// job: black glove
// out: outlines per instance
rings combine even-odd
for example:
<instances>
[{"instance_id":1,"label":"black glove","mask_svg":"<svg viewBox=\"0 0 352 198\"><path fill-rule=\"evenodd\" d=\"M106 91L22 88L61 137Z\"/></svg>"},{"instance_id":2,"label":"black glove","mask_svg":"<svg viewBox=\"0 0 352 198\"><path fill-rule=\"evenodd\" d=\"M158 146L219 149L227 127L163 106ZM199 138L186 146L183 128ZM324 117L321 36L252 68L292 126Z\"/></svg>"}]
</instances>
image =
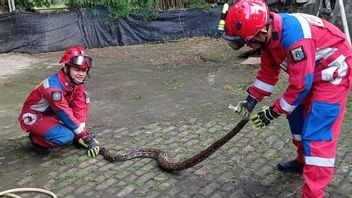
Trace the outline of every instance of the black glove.
<instances>
[{"instance_id":1,"label":"black glove","mask_svg":"<svg viewBox=\"0 0 352 198\"><path fill-rule=\"evenodd\" d=\"M273 111L273 107L271 106L263 106L258 113L252 116L251 119L251 120L256 127L259 128L264 128L268 126L272 120L279 117L281 115L276 112Z\"/></svg>"},{"instance_id":2,"label":"black glove","mask_svg":"<svg viewBox=\"0 0 352 198\"><path fill-rule=\"evenodd\" d=\"M100 149L100 143L94 138L93 138L89 135L86 136L82 138L82 139L86 145L87 149L88 149L87 153L88 157L93 158L99 155Z\"/></svg>"},{"instance_id":3,"label":"black glove","mask_svg":"<svg viewBox=\"0 0 352 198\"><path fill-rule=\"evenodd\" d=\"M248 95L246 99L246 100L239 102L236 107L230 104L229 107L229 108L234 109L234 111L242 117L242 119L248 119L255 106L258 102L253 96L249 95Z\"/></svg>"}]
</instances>

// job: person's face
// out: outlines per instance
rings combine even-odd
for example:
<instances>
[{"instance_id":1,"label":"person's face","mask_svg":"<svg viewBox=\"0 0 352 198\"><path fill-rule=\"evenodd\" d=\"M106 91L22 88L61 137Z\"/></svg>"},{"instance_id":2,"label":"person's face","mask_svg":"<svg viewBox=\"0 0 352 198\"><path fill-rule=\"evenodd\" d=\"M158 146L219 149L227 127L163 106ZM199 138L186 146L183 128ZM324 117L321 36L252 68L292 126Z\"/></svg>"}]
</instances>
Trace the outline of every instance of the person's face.
<instances>
[{"instance_id":1,"label":"person's face","mask_svg":"<svg viewBox=\"0 0 352 198\"><path fill-rule=\"evenodd\" d=\"M87 75L88 68L84 68L70 67L70 74L72 79L77 82L82 83L85 79Z\"/></svg>"},{"instance_id":2,"label":"person's face","mask_svg":"<svg viewBox=\"0 0 352 198\"><path fill-rule=\"evenodd\" d=\"M260 31L251 39L246 42L246 46L247 46L253 49L257 49L263 46L261 45L265 43L268 42L267 36L268 38L268 32L266 30L262 30Z\"/></svg>"}]
</instances>

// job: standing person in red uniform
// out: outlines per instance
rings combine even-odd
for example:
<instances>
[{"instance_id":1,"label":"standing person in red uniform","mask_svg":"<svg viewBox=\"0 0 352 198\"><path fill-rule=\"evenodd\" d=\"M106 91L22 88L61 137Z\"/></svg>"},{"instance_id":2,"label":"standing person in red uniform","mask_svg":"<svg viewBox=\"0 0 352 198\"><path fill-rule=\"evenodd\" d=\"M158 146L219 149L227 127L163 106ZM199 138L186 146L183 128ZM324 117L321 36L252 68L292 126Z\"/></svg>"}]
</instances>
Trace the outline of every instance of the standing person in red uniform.
<instances>
[{"instance_id":1,"label":"standing person in red uniform","mask_svg":"<svg viewBox=\"0 0 352 198\"><path fill-rule=\"evenodd\" d=\"M242 0L233 5L227 14L225 22L226 29L224 38L232 42L236 41L232 37L242 38L248 46L254 49L261 48L261 64L255 80L248 88L248 97L237 104L234 110L244 118L248 119L256 104L272 94L274 87L278 80L280 70L283 69L289 76L289 85L280 97L270 106L263 106L257 114L253 115L250 119L257 128L264 128L281 115L285 113L289 122L294 144L297 148L297 155L296 159L278 164L278 170L285 172L304 173L304 185L302 189L302 197L319 198L324 197L324 192L333 175L336 152L336 146L342 123L347 100L351 85L351 76L352 56L351 47L343 33L334 25L317 17L301 13L291 14L281 13L277 14L269 11L267 6L264 2L256 0Z\"/></svg>"},{"instance_id":2,"label":"standing person in red uniform","mask_svg":"<svg viewBox=\"0 0 352 198\"><path fill-rule=\"evenodd\" d=\"M56 74L52 75L40 83L30 94L24 103L19 119L22 129L29 133L29 138L33 146L33 150L39 154L50 154L50 148L69 145L75 142L79 142L88 149L88 157L96 157L99 153L100 148L99 143L96 139L92 137L85 127L88 115L89 99L87 92L84 85L84 82L92 65L92 59L84 49L79 46L65 50L60 62L64 65Z\"/></svg>"}]
</instances>

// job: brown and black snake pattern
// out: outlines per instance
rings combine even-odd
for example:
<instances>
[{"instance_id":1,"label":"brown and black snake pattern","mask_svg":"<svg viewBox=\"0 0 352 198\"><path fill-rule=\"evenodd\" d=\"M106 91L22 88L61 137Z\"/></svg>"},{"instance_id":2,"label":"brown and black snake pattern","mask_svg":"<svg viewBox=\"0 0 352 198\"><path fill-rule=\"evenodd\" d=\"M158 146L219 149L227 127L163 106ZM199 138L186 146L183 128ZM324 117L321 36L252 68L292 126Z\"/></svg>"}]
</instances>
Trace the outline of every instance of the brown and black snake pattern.
<instances>
[{"instance_id":1,"label":"brown and black snake pattern","mask_svg":"<svg viewBox=\"0 0 352 198\"><path fill-rule=\"evenodd\" d=\"M213 154L216 150L222 146L237 134L245 125L248 121L248 119L244 119L239 122L233 129L220 139L216 141L205 149L200 152L192 157L183 161L175 163L168 160L165 155L161 150L148 148L136 150L123 155L110 153L107 148L103 147L101 148L100 153L105 159L111 162L121 162L129 160L136 158L151 158L156 160L160 168L168 172L180 171L191 167L199 163Z\"/></svg>"}]
</instances>

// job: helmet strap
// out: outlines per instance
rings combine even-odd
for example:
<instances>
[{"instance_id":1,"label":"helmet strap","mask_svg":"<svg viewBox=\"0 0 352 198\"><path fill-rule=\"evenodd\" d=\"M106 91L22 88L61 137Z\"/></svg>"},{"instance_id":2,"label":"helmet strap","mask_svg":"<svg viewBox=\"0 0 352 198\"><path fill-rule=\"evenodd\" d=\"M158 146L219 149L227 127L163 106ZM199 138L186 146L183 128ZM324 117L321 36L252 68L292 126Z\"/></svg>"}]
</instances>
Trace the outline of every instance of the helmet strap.
<instances>
[{"instance_id":1,"label":"helmet strap","mask_svg":"<svg viewBox=\"0 0 352 198\"><path fill-rule=\"evenodd\" d=\"M270 30L271 32L270 27L273 23L273 19L270 17L269 21L266 25L265 28L266 26L266 31L269 33ZM261 47L261 49L264 49L268 44L268 36L266 36L264 42L262 42Z\"/></svg>"},{"instance_id":2,"label":"helmet strap","mask_svg":"<svg viewBox=\"0 0 352 198\"><path fill-rule=\"evenodd\" d=\"M268 42L267 44L268 38L269 37L265 37L265 40L261 42L261 47L259 48L263 49L267 46Z\"/></svg>"},{"instance_id":3,"label":"helmet strap","mask_svg":"<svg viewBox=\"0 0 352 198\"><path fill-rule=\"evenodd\" d=\"M261 45L260 49L262 49L266 48L266 47L268 44L268 35L266 36L264 41L255 41L255 43L257 43ZM272 19L270 19L268 23L265 27L266 31L269 32L270 25L272 24Z\"/></svg>"}]
</instances>

